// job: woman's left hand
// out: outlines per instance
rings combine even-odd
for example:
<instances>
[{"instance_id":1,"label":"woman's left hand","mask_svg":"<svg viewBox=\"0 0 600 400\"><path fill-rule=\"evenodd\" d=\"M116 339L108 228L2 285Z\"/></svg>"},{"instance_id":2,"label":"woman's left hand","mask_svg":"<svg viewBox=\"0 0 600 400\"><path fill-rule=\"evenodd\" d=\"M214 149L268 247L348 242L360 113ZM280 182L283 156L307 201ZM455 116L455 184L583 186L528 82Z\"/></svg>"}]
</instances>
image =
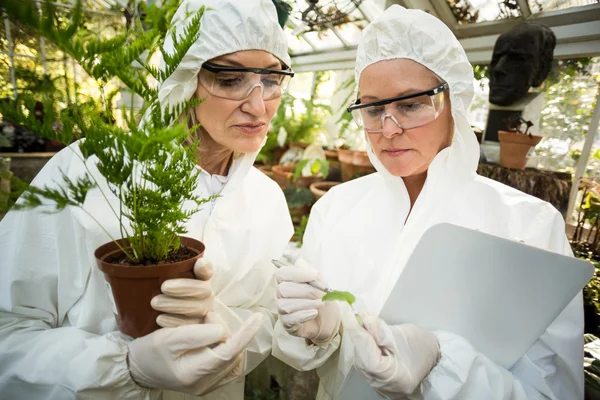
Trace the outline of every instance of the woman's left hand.
<instances>
[{"instance_id":1,"label":"woman's left hand","mask_svg":"<svg viewBox=\"0 0 600 400\"><path fill-rule=\"evenodd\" d=\"M395 398L412 394L437 363L441 355L437 338L433 333L426 331L411 324L406 324L389 326L382 319L366 314L360 313L365 327L359 326L354 315L346 313L343 320L344 336L352 341L354 346L354 364L357 369L366 379L373 388L386 397Z\"/></svg>"},{"instance_id":2,"label":"woman's left hand","mask_svg":"<svg viewBox=\"0 0 600 400\"><path fill-rule=\"evenodd\" d=\"M196 261L194 268L194 274L197 279L188 279L182 278L166 280L161 286L162 294L155 296L151 302L151 306L156 310L164 313L157 316L157 324L164 328L171 328L186 325L201 323L208 312L213 309L214 301L214 294L210 281L213 274L213 267L209 260L201 258Z\"/></svg>"}]
</instances>

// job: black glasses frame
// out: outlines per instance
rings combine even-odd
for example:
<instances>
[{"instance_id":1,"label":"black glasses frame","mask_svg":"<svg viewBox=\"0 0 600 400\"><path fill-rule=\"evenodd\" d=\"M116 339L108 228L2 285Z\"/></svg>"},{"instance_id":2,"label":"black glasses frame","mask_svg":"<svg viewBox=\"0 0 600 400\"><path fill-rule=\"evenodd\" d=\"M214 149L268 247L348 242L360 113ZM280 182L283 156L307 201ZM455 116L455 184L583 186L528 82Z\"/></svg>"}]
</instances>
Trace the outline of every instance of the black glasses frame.
<instances>
[{"instance_id":1,"label":"black glasses frame","mask_svg":"<svg viewBox=\"0 0 600 400\"><path fill-rule=\"evenodd\" d=\"M429 90L408 95L405 95L386 99L380 100L373 102L361 104L360 99L357 99L355 103L351 106L347 108L348 112L373 106L380 106L385 105L401 100L409 99L425 95L432 96L442 92L449 89L449 84L445 82L439 86Z\"/></svg>"},{"instance_id":2,"label":"black glasses frame","mask_svg":"<svg viewBox=\"0 0 600 400\"><path fill-rule=\"evenodd\" d=\"M221 72L252 72L256 74L264 75L275 74L284 75L292 77L295 75L294 71L289 68L282 70L275 70L260 68L238 67L226 66L204 62L201 68L205 69L210 72L216 73Z\"/></svg>"}]
</instances>

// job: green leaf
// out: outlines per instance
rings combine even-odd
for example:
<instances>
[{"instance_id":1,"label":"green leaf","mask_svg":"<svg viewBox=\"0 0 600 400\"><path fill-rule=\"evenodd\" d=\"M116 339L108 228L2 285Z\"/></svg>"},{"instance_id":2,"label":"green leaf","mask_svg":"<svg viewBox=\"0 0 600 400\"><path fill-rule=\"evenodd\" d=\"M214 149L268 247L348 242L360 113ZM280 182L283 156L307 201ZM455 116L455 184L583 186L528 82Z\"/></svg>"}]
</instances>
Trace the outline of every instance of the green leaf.
<instances>
[{"instance_id":1,"label":"green leaf","mask_svg":"<svg viewBox=\"0 0 600 400\"><path fill-rule=\"evenodd\" d=\"M296 182L299 177L301 176L302 172L302 171L307 164L308 162L308 160L304 159L305 160L300 160L295 169L294 174L292 180L294 182Z\"/></svg>"},{"instance_id":2,"label":"green leaf","mask_svg":"<svg viewBox=\"0 0 600 400\"><path fill-rule=\"evenodd\" d=\"M354 295L352 293L344 291L332 291L328 293L327 293L322 297L322 301L343 301L347 302L351 307L356 300L356 299Z\"/></svg>"}]
</instances>

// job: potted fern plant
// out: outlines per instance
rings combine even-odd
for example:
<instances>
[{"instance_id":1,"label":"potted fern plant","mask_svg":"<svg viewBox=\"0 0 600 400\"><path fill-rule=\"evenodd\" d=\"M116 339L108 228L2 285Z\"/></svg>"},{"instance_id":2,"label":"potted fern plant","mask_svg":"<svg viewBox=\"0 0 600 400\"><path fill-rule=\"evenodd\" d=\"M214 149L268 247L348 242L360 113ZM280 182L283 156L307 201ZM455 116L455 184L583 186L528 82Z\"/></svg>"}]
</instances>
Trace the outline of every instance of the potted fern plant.
<instances>
[{"instance_id":1,"label":"potted fern plant","mask_svg":"<svg viewBox=\"0 0 600 400\"><path fill-rule=\"evenodd\" d=\"M29 186L16 207L23 209L44 206L55 212L71 207L80 209L102 228L110 240L95 251L98 268L103 272L114 297L117 324L122 332L133 337L143 336L159 328L155 321L159 313L150 307L151 298L161 293L160 286L165 280L180 277L193 278L193 267L196 260L203 255L204 246L200 241L184 236L189 218L212 198L201 198L196 193L199 172L196 152L197 142L189 139L199 126L190 126L179 117L199 102L194 100L168 107L159 105L157 88L148 85L149 77L161 82L172 74L189 48L199 37L200 22L204 9L195 14L182 35L170 31L168 24L179 3L173 0L163 3L162 7L142 5L144 20L130 25L130 29L110 39L91 39L82 28L85 20L81 0L77 1L67 18L59 18L52 0L44 0L41 16L33 2L7 0L3 8L9 16L49 40L76 61L98 84L103 94L106 83L117 77L125 88L145 99L141 110L123 110L125 127L113 125L112 96L103 95L102 114L87 113L75 105L66 112L54 113L50 110L43 122L34 119L29 99L20 98L0 110L4 117L29 127L46 138L70 145L65 151L72 151L82 164L78 175L63 171L59 185L41 187ZM105 200L113 214L101 221L89 212L85 203L90 192ZM162 51L165 66L160 70L149 63L150 55L157 51ZM162 47L166 35L171 35L175 48L175 53L165 53ZM112 235L106 227L107 220L118 221L119 236ZM73 138L81 139L71 145ZM142 114L142 124L137 124Z\"/></svg>"}]
</instances>

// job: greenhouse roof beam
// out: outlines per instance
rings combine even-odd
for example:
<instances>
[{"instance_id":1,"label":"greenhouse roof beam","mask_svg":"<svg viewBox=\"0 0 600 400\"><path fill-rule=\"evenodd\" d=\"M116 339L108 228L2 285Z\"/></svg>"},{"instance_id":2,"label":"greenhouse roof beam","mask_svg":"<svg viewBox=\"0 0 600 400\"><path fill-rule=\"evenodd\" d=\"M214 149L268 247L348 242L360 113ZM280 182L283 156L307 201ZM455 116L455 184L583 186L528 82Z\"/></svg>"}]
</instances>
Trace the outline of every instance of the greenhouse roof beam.
<instances>
[{"instance_id":1,"label":"greenhouse roof beam","mask_svg":"<svg viewBox=\"0 0 600 400\"><path fill-rule=\"evenodd\" d=\"M313 42L309 39L306 36L302 31L300 34L300 36L315 52L317 49L317 48ZM291 18L288 18L287 23L289 23L292 27L292 28L294 31L297 27L297 25L293 22Z\"/></svg>"},{"instance_id":2,"label":"greenhouse roof beam","mask_svg":"<svg viewBox=\"0 0 600 400\"><path fill-rule=\"evenodd\" d=\"M346 48L351 47L351 44L346 41L335 28L330 22L327 26L342 43L345 49Z\"/></svg>"},{"instance_id":3,"label":"greenhouse roof beam","mask_svg":"<svg viewBox=\"0 0 600 400\"><path fill-rule=\"evenodd\" d=\"M554 58L566 58L596 56L600 54L600 24L596 22L586 22L564 26L551 27L557 38L557 45L554 51ZM499 35L488 35L475 38L460 39L460 43L464 48L471 63L486 64L491 60L494 45Z\"/></svg>"},{"instance_id":4,"label":"greenhouse roof beam","mask_svg":"<svg viewBox=\"0 0 600 400\"><path fill-rule=\"evenodd\" d=\"M82 7L82 11L104 15L111 15L115 16L120 15L120 14L110 10L99 10L93 9L86 7ZM57 7L63 8L74 9L75 5L74 4L60 3L56 2L52 2L51 4ZM33 0L37 3L44 3L44 0Z\"/></svg>"},{"instance_id":5,"label":"greenhouse roof beam","mask_svg":"<svg viewBox=\"0 0 600 400\"><path fill-rule=\"evenodd\" d=\"M444 22L450 29L454 31L458 24L454 15L451 9L446 0L431 0L431 5L435 10L438 18Z\"/></svg>"},{"instance_id":6,"label":"greenhouse roof beam","mask_svg":"<svg viewBox=\"0 0 600 400\"><path fill-rule=\"evenodd\" d=\"M557 26L552 28L557 38L557 45L554 52L554 58L570 58L600 55L600 25L596 22L585 22L566 26ZM343 49L293 56L293 69L299 72L331 69L332 62L340 67L338 69L353 68L356 55L356 47L348 49ZM488 64L491 60L494 45L499 35L488 35L475 38L459 39L466 52L470 62L477 64Z\"/></svg>"},{"instance_id":7,"label":"greenhouse roof beam","mask_svg":"<svg viewBox=\"0 0 600 400\"><path fill-rule=\"evenodd\" d=\"M359 4L356 8L361 14L367 23L370 23L371 21L371 20L367 15L361 8Z\"/></svg>"},{"instance_id":8,"label":"greenhouse roof beam","mask_svg":"<svg viewBox=\"0 0 600 400\"><path fill-rule=\"evenodd\" d=\"M527 0L517 0L517 3L519 7L520 11L521 14L523 18L529 18L531 15L531 11Z\"/></svg>"},{"instance_id":9,"label":"greenhouse roof beam","mask_svg":"<svg viewBox=\"0 0 600 400\"><path fill-rule=\"evenodd\" d=\"M453 30L455 34L459 39L489 35L498 34L505 32L514 26L525 21L530 22L534 22L551 27L575 24L586 22L596 22L600 20L600 4L594 4L585 6L575 7L562 10L543 12L531 15L527 18L522 17L506 19L469 24L457 25Z\"/></svg>"}]
</instances>

